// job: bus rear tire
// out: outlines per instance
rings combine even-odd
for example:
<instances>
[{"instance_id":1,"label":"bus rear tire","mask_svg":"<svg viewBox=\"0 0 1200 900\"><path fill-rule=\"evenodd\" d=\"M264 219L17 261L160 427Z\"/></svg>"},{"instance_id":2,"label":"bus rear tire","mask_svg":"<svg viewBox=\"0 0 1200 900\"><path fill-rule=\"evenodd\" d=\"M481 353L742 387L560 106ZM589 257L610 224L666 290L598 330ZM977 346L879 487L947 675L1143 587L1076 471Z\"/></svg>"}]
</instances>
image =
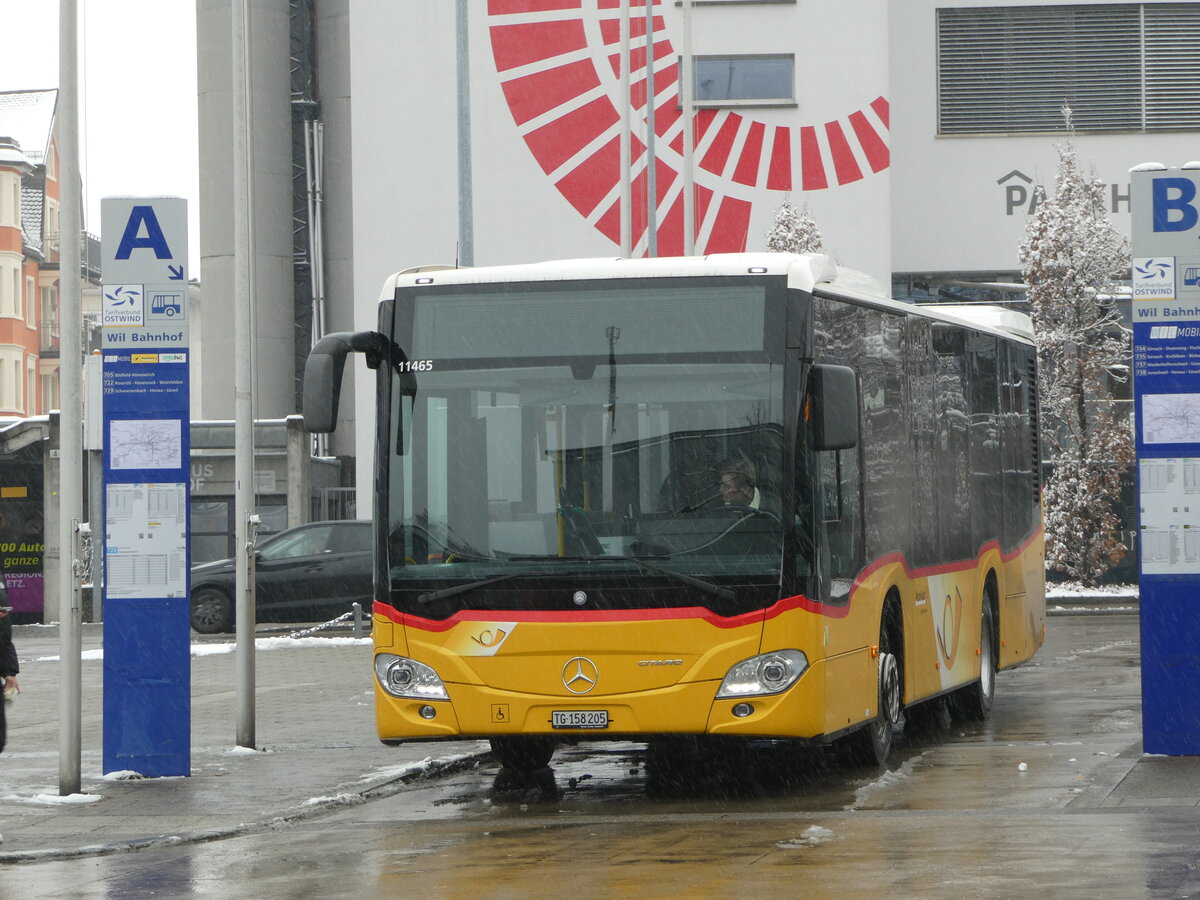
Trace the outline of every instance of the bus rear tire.
<instances>
[{"instance_id":1,"label":"bus rear tire","mask_svg":"<svg viewBox=\"0 0 1200 900\"><path fill-rule=\"evenodd\" d=\"M979 680L960 689L953 694L954 711L962 718L974 721L983 721L990 715L994 698L997 663L996 649L995 594L994 582L990 581L984 591L980 643L980 675Z\"/></svg>"},{"instance_id":2,"label":"bus rear tire","mask_svg":"<svg viewBox=\"0 0 1200 900\"><path fill-rule=\"evenodd\" d=\"M556 738L548 737L511 737L506 736L490 738L492 752L503 768L524 772L530 772L547 767L557 746Z\"/></svg>"}]
</instances>

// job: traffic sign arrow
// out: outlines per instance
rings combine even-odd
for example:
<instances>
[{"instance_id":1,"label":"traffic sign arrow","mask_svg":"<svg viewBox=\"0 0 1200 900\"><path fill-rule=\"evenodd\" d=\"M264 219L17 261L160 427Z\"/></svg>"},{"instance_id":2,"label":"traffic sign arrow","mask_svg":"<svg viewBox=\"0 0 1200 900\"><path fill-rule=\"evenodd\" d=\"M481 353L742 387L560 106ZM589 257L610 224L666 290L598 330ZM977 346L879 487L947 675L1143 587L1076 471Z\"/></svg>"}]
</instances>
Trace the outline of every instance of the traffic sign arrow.
<instances>
[{"instance_id":1,"label":"traffic sign arrow","mask_svg":"<svg viewBox=\"0 0 1200 900\"><path fill-rule=\"evenodd\" d=\"M179 266L169 265L167 266L169 273L168 280L183 280L184 270L182 265Z\"/></svg>"}]
</instances>

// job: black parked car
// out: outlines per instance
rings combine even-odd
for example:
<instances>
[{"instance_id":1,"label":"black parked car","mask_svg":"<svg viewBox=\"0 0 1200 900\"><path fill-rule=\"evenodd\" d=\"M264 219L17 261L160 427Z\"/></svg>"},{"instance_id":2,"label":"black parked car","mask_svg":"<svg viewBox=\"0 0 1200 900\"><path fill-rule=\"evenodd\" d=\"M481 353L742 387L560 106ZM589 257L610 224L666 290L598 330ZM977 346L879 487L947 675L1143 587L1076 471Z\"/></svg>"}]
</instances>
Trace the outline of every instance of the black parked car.
<instances>
[{"instance_id":1,"label":"black parked car","mask_svg":"<svg viewBox=\"0 0 1200 900\"><path fill-rule=\"evenodd\" d=\"M372 593L372 571L371 522L349 520L310 523L282 531L260 541L256 550L256 622L300 622L329 620L349 611L356 600L370 616ZM234 629L235 562L232 558L192 567L190 617L192 628L201 633L228 632Z\"/></svg>"}]
</instances>

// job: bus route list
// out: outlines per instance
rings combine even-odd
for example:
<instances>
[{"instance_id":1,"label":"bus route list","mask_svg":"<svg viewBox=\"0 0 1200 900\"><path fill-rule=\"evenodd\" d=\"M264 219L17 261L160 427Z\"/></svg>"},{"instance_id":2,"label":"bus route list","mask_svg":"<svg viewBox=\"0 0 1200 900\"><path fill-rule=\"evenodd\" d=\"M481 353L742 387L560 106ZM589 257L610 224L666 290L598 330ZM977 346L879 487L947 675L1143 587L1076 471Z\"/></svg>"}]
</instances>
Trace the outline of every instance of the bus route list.
<instances>
[{"instance_id":1,"label":"bus route list","mask_svg":"<svg viewBox=\"0 0 1200 900\"><path fill-rule=\"evenodd\" d=\"M1140 540L1143 574L1200 574L1200 458L1153 458L1139 460L1141 521Z\"/></svg>"},{"instance_id":2,"label":"bus route list","mask_svg":"<svg viewBox=\"0 0 1200 900\"><path fill-rule=\"evenodd\" d=\"M108 596L114 598L162 598L185 597L187 588L186 504L188 484L184 483L141 483L137 484L109 484L106 488L106 540L105 559Z\"/></svg>"}]
</instances>

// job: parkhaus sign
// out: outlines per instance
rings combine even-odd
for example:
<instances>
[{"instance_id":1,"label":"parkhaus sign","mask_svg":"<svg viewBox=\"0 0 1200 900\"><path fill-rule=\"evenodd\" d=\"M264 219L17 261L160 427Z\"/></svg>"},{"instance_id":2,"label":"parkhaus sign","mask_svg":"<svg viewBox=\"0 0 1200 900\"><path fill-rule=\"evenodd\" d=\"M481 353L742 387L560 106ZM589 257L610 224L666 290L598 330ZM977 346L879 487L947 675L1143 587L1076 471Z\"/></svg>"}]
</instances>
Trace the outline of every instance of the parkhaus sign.
<instances>
[{"instance_id":1,"label":"parkhaus sign","mask_svg":"<svg viewBox=\"0 0 1200 900\"><path fill-rule=\"evenodd\" d=\"M1017 214L1032 215L1047 196L1047 191L1044 185L1035 182L1034 178L1015 168L995 181L1003 189L1002 200L1006 216L1013 216ZM1102 182L1106 192L1109 212L1114 214L1131 212L1131 190L1129 182L1123 185L1115 183Z\"/></svg>"}]
</instances>

